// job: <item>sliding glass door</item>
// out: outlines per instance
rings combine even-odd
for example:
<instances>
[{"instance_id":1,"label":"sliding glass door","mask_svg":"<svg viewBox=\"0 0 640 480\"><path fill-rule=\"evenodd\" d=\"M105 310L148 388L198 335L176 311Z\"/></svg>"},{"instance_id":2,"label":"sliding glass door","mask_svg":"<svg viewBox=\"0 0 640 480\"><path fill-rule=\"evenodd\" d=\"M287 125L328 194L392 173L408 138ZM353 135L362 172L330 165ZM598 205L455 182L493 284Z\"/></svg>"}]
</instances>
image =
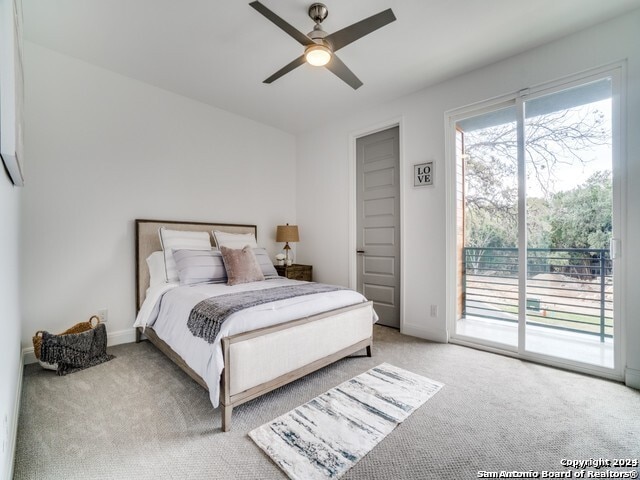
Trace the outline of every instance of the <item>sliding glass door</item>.
<instances>
[{"instance_id":1,"label":"sliding glass door","mask_svg":"<svg viewBox=\"0 0 640 480\"><path fill-rule=\"evenodd\" d=\"M524 140L526 181L525 192L527 232L526 257L527 262L525 315L526 329L525 346L528 351L613 368L614 364L613 347L613 272L610 248L613 238L612 146L613 142L612 115L612 77L606 77L585 84L544 95L524 102Z\"/></svg>"},{"instance_id":2,"label":"sliding glass door","mask_svg":"<svg viewBox=\"0 0 640 480\"><path fill-rule=\"evenodd\" d=\"M461 120L456 125L458 140L458 160L460 167L458 182L459 213L458 217L460 252L460 320L457 325L457 332L491 343L518 348L517 314L520 301L518 285L518 223L517 113L514 103Z\"/></svg>"},{"instance_id":3,"label":"sliding glass door","mask_svg":"<svg viewBox=\"0 0 640 480\"><path fill-rule=\"evenodd\" d=\"M451 115L451 125L455 135L455 235L450 251L455 251L456 301L453 340L510 351L516 354L553 363L594 366L598 369L614 369L616 356L615 259L620 202L614 178L617 134L617 71L610 71L559 86L520 94L496 104Z\"/></svg>"}]
</instances>

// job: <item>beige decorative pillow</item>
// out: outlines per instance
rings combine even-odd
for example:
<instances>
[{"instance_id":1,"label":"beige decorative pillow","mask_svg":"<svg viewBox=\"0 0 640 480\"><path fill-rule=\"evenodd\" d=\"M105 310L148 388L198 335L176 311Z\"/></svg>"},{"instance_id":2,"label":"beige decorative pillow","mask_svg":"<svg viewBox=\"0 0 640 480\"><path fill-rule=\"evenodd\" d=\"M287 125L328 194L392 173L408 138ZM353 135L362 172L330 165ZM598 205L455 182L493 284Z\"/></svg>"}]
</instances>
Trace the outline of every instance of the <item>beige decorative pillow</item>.
<instances>
[{"instance_id":1,"label":"beige decorative pillow","mask_svg":"<svg viewBox=\"0 0 640 480\"><path fill-rule=\"evenodd\" d=\"M166 282L178 282L179 278L176 264L172 251L180 249L203 250L211 250L211 244L208 232L188 231L173 230L162 227L159 230L160 242L164 253L166 277Z\"/></svg>"},{"instance_id":2,"label":"beige decorative pillow","mask_svg":"<svg viewBox=\"0 0 640 480\"><path fill-rule=\"evenodd\" d=\"M230 248L240 249L249 244L253 249L258 247L255 234L253 233L231 233L214 230L212 234L218 248L222 246Z\"/></svg>"},{"instance_id":3,"label":"beige decorative pillow","mask_svg":"<svg viewBox=\"0 0 640 480\"><path fill-rule=\"evenodd\" d=\"M263 281L265 278L251 246L247 245L241 249L236 249L228 248L224 246L220 246L220 250L226 270L228 279L227 285L234 285L257 281Z\"/></svg>"}]
</instances>

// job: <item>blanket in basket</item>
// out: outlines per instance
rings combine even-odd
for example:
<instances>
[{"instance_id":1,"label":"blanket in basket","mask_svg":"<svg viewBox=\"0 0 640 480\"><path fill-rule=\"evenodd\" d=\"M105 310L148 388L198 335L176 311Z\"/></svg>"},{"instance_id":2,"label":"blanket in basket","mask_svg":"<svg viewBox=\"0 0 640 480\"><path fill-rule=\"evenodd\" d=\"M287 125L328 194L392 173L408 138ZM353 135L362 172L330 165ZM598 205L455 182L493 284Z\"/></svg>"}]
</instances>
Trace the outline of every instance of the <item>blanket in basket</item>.
<instances>
[{"instance_id":1,"label":"blanket in basket","mask_svg":"<svg viewBox=\"0 0 640 480\"><path fill-rule=\"evenodd\" d=\"M53 364L57 364L57 375L66 375L110 360L115 357L106 353L107 337L105 325L101 323L94 328L77 334L57 335L43 331L40 357L42 361Z\"/></svg>"}]
</instances>

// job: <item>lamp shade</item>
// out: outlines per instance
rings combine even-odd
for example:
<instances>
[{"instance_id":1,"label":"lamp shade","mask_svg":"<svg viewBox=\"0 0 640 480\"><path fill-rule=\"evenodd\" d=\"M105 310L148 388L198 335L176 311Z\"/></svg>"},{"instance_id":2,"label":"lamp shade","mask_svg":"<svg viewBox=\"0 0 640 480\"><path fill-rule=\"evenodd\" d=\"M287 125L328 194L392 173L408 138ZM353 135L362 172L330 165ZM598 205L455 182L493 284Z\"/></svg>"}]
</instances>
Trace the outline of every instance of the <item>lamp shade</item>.
<instances>
[{"instance_id":1,"label":"lamp shade","mask_svg":"<svg viewBox=\"0 0 640 480\"><path fill-rule=\"evenodd\" d=\"M320 44L316 44L309 47L305 50L305 58L307 62L311 65L316 66L323 66L327 64L331 59L331 52L329 48L324 45Z\"/></svg>"},{"instance_id":2,"label":"lamp shade","mask_svg":"<svg viewBox=\"0 0 640 480\"><path fill-rule=\"evenodd\" d=\"M277 225L276 242L298 242L299 240L298 225Z\"/></svg>"}]
</instances>

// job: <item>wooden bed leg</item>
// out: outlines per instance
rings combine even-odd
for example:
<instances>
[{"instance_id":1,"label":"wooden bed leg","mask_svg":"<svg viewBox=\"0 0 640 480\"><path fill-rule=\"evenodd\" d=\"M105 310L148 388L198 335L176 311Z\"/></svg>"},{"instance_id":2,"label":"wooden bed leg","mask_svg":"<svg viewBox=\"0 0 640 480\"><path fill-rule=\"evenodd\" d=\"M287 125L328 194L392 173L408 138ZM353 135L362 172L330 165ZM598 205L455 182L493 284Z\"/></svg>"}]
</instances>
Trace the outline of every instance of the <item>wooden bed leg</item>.
<instances>
[{"instance_id":1,"label":"wooden bed leg","mask_svg":"<svg viewBox=\"0 0 640 480\"><path fill-rule=\"evenodd\" d=\"M226 432L230 431L231 423L231 419L233 407L222 404L221 403L222 413L222 432Z\"/></svg>"},{"instance_id":2,"label":"wooden bed leg","mask_svg":"<svg viewBox=\"0 0 640 480\"><path fill-rule=\"evenodd\" d=\"M141 341L141 331L140 327L137 327L135 333L135 343L140 343Z\"/></svg>"},{"instance_id":3,"label":"wooden bed leg","mask_svg":"<svg viewBox=\"0 0 640 480\"><path fill-rule=\"evenodd\" d=\"M367 356L368 357L372 357L372 345L368 345L366 348Z\"/></svg>"}]
</instances>

